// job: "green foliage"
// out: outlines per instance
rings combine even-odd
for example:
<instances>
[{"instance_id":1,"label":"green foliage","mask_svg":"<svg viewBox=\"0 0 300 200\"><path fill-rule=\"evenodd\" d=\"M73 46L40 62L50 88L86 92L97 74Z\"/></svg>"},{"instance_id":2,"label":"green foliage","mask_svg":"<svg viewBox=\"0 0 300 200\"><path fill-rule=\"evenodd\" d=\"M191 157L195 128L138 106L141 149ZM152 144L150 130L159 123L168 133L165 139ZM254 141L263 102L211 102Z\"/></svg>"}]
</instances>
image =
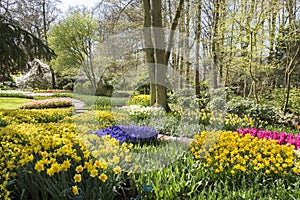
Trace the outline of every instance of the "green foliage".
<instances>
[{"instance_id":1,"label":"green foliage","mask_svg":"<svg viewBox=\"0 0 300 200\"><path fill-rule=\"evenodd\" d=\"M7 92L9 93L0 92L0 97L9 97L24 98L33 99L33 97L31 96L27 96L26 94L20 93L15 93Z\"/></svg>"},{"instance_id":2,"label":"green foliage","mask_svg":"<svg viewBox=\"0 0 300 200\"><path fill-rule=\"evenodd\" d=\"M81 13L78 11L73 11L69 13L66 18L65 18L55 25L51 27L49 42L50 45L54 50L58 56L53 62L56 71L61 72L65 70L77 68L81 66L85 59L85 56L87 56L92 52L89 52L92 44L90 43L93 41L97 26L96 25L96 21L90 17L88 13Z\"/></svg>"},{"instance_id":3,"label":"green foliage","mask_svg":"<svg viewBox=\"0 0 300 200\"><path fill-rule=\"evenodd\" d=\"M294 88L290 90L289 102L289 106L288 108L289 112L295 113L300 113L300 89L296 88ZM280 108L281 108L284 103L285 99L285 95L284 88L276 88L272 94L272 103L276 106Z\"/></svg>"},{"instance_id":4,"label":"green foliage","mask_svg":"<svg viewBox=\"0 0 300 200\"><path fill-rule=\"evenodd\" d=\"M135 105L146 106L150 106L150 95L135 95L137 96L132 96L127 103L129 105Z\"/></svg>"},{"instance_id":5,"label":"green foliage","mask_svg":"<svg viewBox=\"0 0 300 200\"><path fill-rule=\"evenodd\" d=\"M0 14L0 31L1 29L0 38L0 53L1 51L0 60L0 70L1 74L16 73L25 69L26 63L34 58L43 58L49 61L55 55L53 51L39 39L32 34L25 30L21 28L19 24L11 19L7 18Z\"/></svg>"},{"instance_id":6,"label":"green foliage","mask_svg":"<svg viewBox=\"0 0 300 200\"><path fill-rule=\"evenodd\" d=\"M219 199L233 200L236 199L288 199L292 198L297 199L299 195L298 191L300 186L295 175L281 175L277 177L269 177L261 174L255 177L250 177L247 175L236 176L231 179L229 174L221 178L216 175L214 171L206 170L204 167L204 162L196 161L194 160L189 152L187 152L182 155L178 155L178 159L174 160L170 165L161 168L146 172L134 173L130 175L130 183L135 192L133 196L140 195L144 200L161 199L171 200L180 199L212 199L210 200ZM153 190L149 192L143 190L143 185L152 185Z\"/></svg>"},{"instance_id":7,"label":"green foliage","mask_svg":"<svg viewBox=\"0 0 300 200\"><path fill-rule=\"evenodd\" d=\"M254 101L241 98L242 97L238 97L230 100L226 105L226 110L228 113L239 114L237 115L241 116L244 114L255 119L258 118L271 124L273 123L277 123L279 119L279 117L275 108L274 107L263 104L256 104Z\"/></svg>"}]
</instances>

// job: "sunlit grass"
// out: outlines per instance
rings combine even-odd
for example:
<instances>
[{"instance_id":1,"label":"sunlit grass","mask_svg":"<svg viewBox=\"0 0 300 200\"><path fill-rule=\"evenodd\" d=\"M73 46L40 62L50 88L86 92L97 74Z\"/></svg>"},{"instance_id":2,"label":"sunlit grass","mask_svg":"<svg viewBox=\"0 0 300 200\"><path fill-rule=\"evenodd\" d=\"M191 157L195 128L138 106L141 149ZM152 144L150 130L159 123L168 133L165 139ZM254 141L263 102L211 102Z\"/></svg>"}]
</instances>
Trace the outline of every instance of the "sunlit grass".
<instances>
[{"instance_id":1,"label":"sunlit grass","mask_svg":"<svg viewBox=\"0 0 300 200\"><path fill-rule=\"evenodd\" d=\"M18 98L4 97L0 97L0 109L18 109L20 105L24 103L33 101L32 99Z\"/></svg>"}]
</instances>

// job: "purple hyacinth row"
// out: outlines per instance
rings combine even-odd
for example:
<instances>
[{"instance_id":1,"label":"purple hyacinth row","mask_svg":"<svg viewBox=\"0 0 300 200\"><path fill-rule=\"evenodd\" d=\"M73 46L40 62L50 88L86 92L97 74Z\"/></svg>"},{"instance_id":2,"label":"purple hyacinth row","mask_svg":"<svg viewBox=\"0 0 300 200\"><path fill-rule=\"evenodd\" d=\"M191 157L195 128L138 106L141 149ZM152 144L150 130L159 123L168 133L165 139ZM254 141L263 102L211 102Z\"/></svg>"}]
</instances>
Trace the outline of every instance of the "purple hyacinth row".
<instances>
[{"instance_id":1,"label":"purple hyacinth row","mask_svg":"<svg viewBox=\"0 0 300 200\"><path fill-rule=\"evenodd\" d=\"M264 130L259 130L255 128L246 128L244 129L240 128L236 131L243 135L248 134L259 138L260 139L264 138L269 139L277 140L280 145L288 144L293 145L295 146L295 150L296 150L300 149L300 134L294 135L289 133L272 131Z\"/></svg>"},{"instance_id":2,"label":"purple hyacinth row","mask_svg":"<svg viewBox=\"0 0 300 200\"><path fill-rule=\"evenodd\" d=\"M152 140L157 140L158 134L155 129L152 129L146 126L135 126L131 125L133 126L112 126L105 129L101 129L94 132L94 134L99 135L97 136L101 137L105 135L110 135L110 137L119 140L121 144L125 142L133 143L142 142L146 142Z\"/></svg>"}]
</instances>

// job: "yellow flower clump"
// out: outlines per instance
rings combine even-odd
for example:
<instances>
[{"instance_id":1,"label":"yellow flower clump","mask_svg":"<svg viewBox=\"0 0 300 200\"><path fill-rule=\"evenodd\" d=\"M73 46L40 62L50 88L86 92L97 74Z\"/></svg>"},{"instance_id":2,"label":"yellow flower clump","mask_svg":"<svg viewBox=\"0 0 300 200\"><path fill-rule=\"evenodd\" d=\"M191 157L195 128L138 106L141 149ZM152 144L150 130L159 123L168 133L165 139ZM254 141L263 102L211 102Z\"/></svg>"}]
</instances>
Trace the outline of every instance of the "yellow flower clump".
<instances>
[{"instance_id":1,"label":"yellow flower clump","mask_svg":"<svg viewBox=\"0 0 300 200\"><path fill-rule=\"evenodd\" d=\"M108 181L123 170L125 159L130 153L131 145L124 144L120 145L118 140L106 136L101 138L92 134L77 134L76 124L65 123L29 124L24 123L22 124L10 124L4 128L0 128L0 157L1 161L0 168L0 199L9 199L10 192L6 189L9 180L17 176L17 172L19 168L27 170L33 175L38 174L46 177L59 176L63 173L71 173L70 178L76 183L82 181L82 177L90 176L103 182ZM77 193L77 187L73 186L73 194Z\"/></svg>"},{"instance_id":2,"label":"yellow flower clump","mask_svg":"<svg viewBox=\"0 0 300 200\"><path fill-rule=\"evenodd\" d=\"M293 151L293 146L281 146L274 140L259 139L248 134L244 136L236 132L226 131L228 132L216 131L208 132L204 130L203 132L195 136L193 141L190 143L192 153L196 159L203 159L205 162L205 167L211 168L215 173L230 172L230 174L243 173L247 173L257 171L267 174L280 174L278 173L286 174L290 172L296 173L300 173L300 167L296 162L296 157Z\"/></svg>"},{"instance_id":3,"label":"yellow flower clump","mask_svg":"<svg viewBox=\"0 0 300 200\"><path fill-rule=\"evenodd\" d=\"M150 104L150 95L135 95L137 96L132 96L128 102L129 105L134 105L149 106Z\"/></svg>"},{"instance_id":4,"label":"yellow flower clump","mask_svg":"<svg viewBox=\"0 0 300 200\"><path fill-rule=\"evenodd\" d=\"M0 115L1 119L5 119L9 124L14 123L41 123L56 122L62 120L67 117L70 117L73 113L73 109L71 108L67 108L65 109L42 109L22 110L2 110Z\"/></svg>"}]
</instances>

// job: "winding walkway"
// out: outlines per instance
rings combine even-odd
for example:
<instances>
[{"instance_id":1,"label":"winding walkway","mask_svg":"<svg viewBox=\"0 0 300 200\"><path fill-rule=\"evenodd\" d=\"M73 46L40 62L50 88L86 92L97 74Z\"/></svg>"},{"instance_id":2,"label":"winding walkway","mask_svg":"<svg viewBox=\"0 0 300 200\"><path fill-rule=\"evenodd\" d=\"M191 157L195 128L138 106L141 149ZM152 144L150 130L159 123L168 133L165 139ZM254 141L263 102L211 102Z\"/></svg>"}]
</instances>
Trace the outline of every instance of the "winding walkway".
<instances>
[{"instance_id":1,"label":"winding walkway","mask_svg":"<svg viewBox=\"0 0 300 200\"><path fill-rule=\"evenodd\" d=\"M84 107L85 103L83 101L76 99L72 99L72 103L74 107L75 111L75 114L77 114L85 112L89 110L88 108Z\"/></svg>"}]
</instances>

